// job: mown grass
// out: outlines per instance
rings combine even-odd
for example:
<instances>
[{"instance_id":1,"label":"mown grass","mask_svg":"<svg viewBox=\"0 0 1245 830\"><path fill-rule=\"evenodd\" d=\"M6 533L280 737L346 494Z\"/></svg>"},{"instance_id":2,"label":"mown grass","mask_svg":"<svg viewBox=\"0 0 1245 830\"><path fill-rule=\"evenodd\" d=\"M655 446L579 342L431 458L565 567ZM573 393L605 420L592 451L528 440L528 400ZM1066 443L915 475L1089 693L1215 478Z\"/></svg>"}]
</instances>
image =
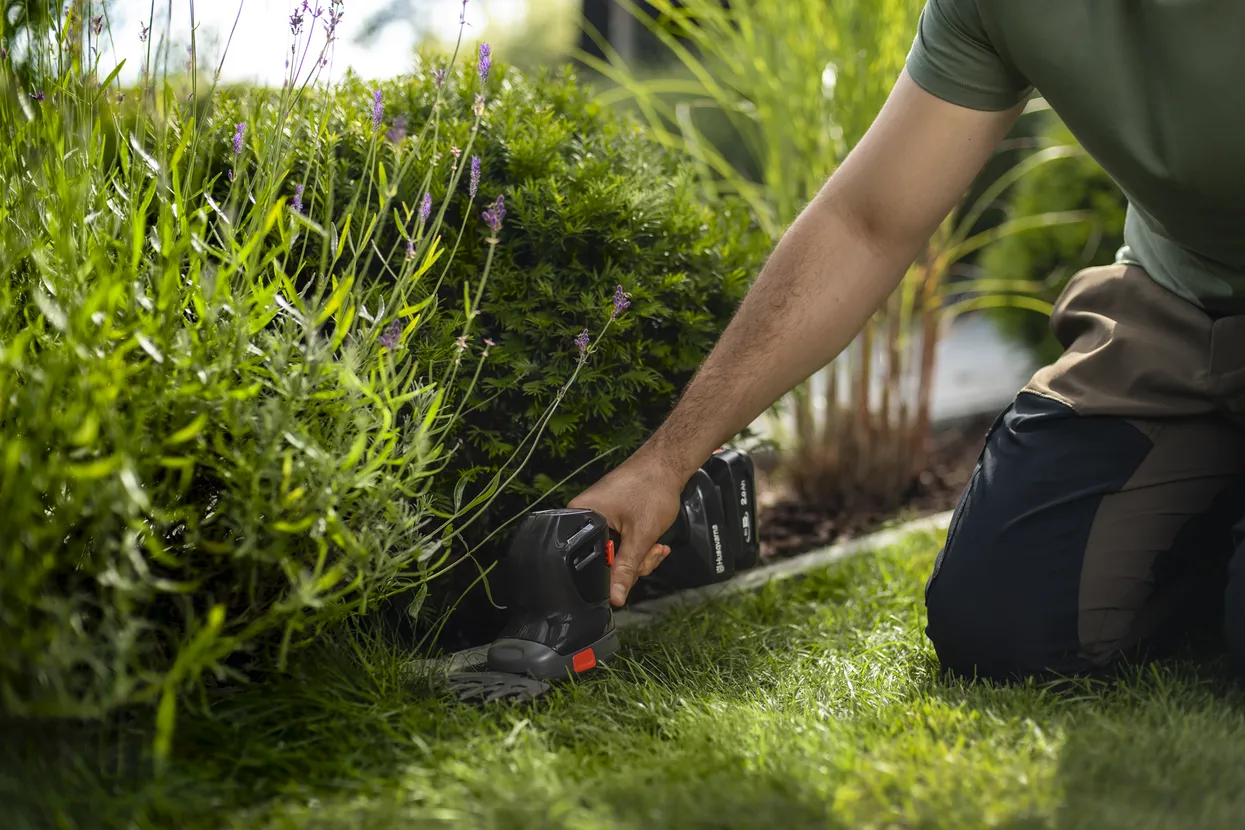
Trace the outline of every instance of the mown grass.
<instances>
[{"instance_id":1,"label":"mown grass","mask_svg":"<svg viewBox=\"0 0 1245 830\"><path fill-rule=\"evenodd\" d=\"M971 685L941 679L923 628L922 585L939 540L919 535L877 555L860 557L802 579L671 616L653 629L626 633L623 658L594 678L532 704L481 708L436 699L409 671L403 655L364 636L340 637L301 657L286 676L212 700L211 715L199 708L180 721L173 765L158 779L142 771L143 729L114 724L109 737L33 726L9 727L0 788L9 827L387 828L392 827L560 828L751 827L1238 827L1245 823L1245 698L1214 669L1177 663L1138 667L1121 683L1065 689ZM128 736L129 751L118 750L117 734Z\"/></svg>"}]
</instances>

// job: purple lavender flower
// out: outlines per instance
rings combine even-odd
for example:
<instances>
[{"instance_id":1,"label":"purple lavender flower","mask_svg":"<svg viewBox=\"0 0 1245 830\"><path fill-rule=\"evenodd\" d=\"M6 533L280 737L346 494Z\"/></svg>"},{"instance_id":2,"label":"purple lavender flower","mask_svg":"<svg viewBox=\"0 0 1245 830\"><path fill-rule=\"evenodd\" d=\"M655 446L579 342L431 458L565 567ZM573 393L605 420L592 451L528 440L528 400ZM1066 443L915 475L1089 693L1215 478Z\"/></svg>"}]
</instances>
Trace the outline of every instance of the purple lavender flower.
<instances>
[{"instance_id":1,"label":"purple lavender flower","mask_svg":"<svg viewBox=\"0 0 1245 830\"><path fill-rule=\"evenodd\" d=\"M304 184L297 184L295 193L292 204L294 210L299 213L302 213L303 209L303 202Z\"/></svg>"},{"instance_id":2,"label":"purple lavender flower","mask_svg":"<svg viewBox=\"0 0 1245 830\"><path fill-rule=\"evenodd\" d=\"M433 71L433 76L435 84L438 89L442 87L449 71L445 68L438 68Z\"/></svg>"},{"instance_id":3,"label":"purple lavender flower","mask_svg":"<svg viewBox=\"0 0 1245 830\"><path fill-rule=\"evenodd\" d=\"M406 127L407 122L404 116L399 115L394 121L391 127L387 133L387 137L393 144L400 144L405 138L407 134Z\"/></svg>"},{"instance_id":4,"label":"purple lavender flower","mask_svg":"<svg viewBox=\"0 0 1245 830\"><path fill-rule=\"evenodd\" d=\"M227 178L230 183L234 182L235 178L235 172L233 168L230 168L227 174Z\"/></svg>"},{"instance_id":5,"label":"purple lavender flower","mask_svg":"<svg viewBox=\"0 0 1245 830\"><path fill-rule=\"evenodd\" d=\"M91 28L93 33L98 37L102 33L104 18L102 14L91 19Z\"/></svg>"},{"instance_id":6,"label":"purple lavender flower","mask_svg":"<svg viewBox=\"0 0 1245 830\"><path fill-rule=\"evenodd\" d=\"M462 0L462 9L460 15L460 24L465 24L465 20L466 8L468 0Z\"/></svg>"},{"instance_id":7,"label":"purple lavender flower","mask_svg":"<svg viewBox=\"0 0 1245 830\"><path fill-rule=\"evenodd\" d=\"M291 34L297 36L301 33L304 23L304 16L302 11L295 11L289 18Z\"/></svg>"},{"instance_id":8,"label":"purple lavender flower","mask_svg":"<svg viewBox=\"0 0 1245 830\"><path fill-rule=\"evenodd\" d=\"M384 111L383 96L381 89L374 90L373 99L372 121L373 119L374 130L378 130L383 120Z\"/></svg>"},{"instance_id":9,"label":"purple lavender flower","mask_svg":"<svg viewBox=\"0 0 1245 830\"><path fill-rule=\"evenodd\" d=\"M490 229L493 235L494 239L501 229L503 220L506 214L503 197L499 196L493 206L482 213L482 218Z\"/></svg>"},{"instance_id":10,"label":"purple lavender flower","mask_svg":"<svg viewBox=\"0 0 1245 830\"><path fill-rule=\"evenodd\" d=\"M325 18L326 38L326 43L333 43L336 39L336 31L340 23L344 16L341 0L332 0L333 7Z\"/></svg>"},{"instance_id":11,"label":"purple lavender flower","mask_svg":"<svg viewBox=\"0 0 1245 830\"><path fill-rule=\"evenodd\" d=\"M415 244L413 239L408 238L407 242L406 251L406 255L408 259L416 257L416 251Z\"/></svg>"},{"instance_id":12,"label":"purple lavender flower","mask_svg":"<svg viewBox=\"0 0 1245 830\"><path fill-rule=\"evenodd\" d=\"M7 60L8 56L8 52L7 48L0 47L0 61Z\"/></svg>"},{"instance_id":13,"label":"purple lavender flower","mask_svg":"<svg viewBox=\"0 0 1245 830\"><path fill-rule=\"evenodd\" d=\"M244 142L245 122L241 122L237 124L235 133L232 140L232 149L235 156L241 155L243 150Z\"/></svg>"},{"instance_id":14,"label":"purple lavender flower","mask_svg":"<svg viewBox=\"0 0 1245 830\"><path fill-rule=\"evenodd\" d=\"M618 285L612 300L612 306L611 319L617 319L630 305L629 294L625 293L622 286Z\"/></svg>"},{"instance_id":15,"label":"purple lavender flower","mask_svg":"<svg viewBox=\"0 0 1245 830\"><path fill-rule=\"evenodd\" d=\"M486 84L491 67L491 46L487 43L482 43L479 48L478 71L480 79L482 84Z\"/></svg>"},{"instance_id":16,"label":"purple lavender flower","mask_svg":"<svg viewBox=\"0 0 1245 830\"><path fill-rule=\"evenodd\" d=\"M469 196L474 199L477 194L481 170L481 159L477 156L472 156L469 185Z\"/></svg>"},{"instance_id":17,"label":"purple lavender flower","mask_svg":"<svg viewBox=\"0 0 1245 830\"><path fill-rule=\"evenodd\" d=\"M473 108L473 113L478 117L482 117L485 110L485 100L483 96L478 93L475 97Z\"/></svg>"},{"instance_id":18,"label":"purple lavender flower","mask_svg":"<svg viewBox=\"0 0 1245 830\"><path fill-rule=\"evenodd\" d=\"M30 93L30 98L38 102L43 102L45 99L45 94L41 90L37 90L34 92Z\"/></svg>"},{"instance_id":19,"label":"purple lavender flower","mask_svg":"<svg viewBox=\"0 0 1245 830\"><path fill-rule=\"evenodd\" d=\"M456 340L456 347L460 352L465 351L468 349L467 341L470 335L459 335Z\"/></svg>"},{"instance_id":20,"label":"purple lavender flower","mask_svg":"<svg viewBox=\"0 0 1245 830\"><path fill-rule=\"evenodd\" d=\"M139 36L140 42L147 42L150 30L146 24L140 22L140 34Z\"/></svg>"},{"instance_id":21,"label":"purple lavender flower","mask_svg":"<svg viewBox=\"0 0 1245 830\"><path fill-rule=\"evenodd\" d=\"M579 350L579 355L578 359L582 362L585 358L590 339L589 331L586 327L574 341Z\"/></svg>"},{"instance_id":22,"label":"purple lavender flower","mask_svg":"<svg viewBox=\"0 0 1245 830\"><path fill-rule=\"evenodd\" d=\"M379 343L386 348L392 350L396 348L398 344L402 330L401 324L399 320L394 320L386 330L378 339Z\"/></svg>"},{"instance_id":23,"label":"purple lavender flower","mask_svg":"<svg viewBox=\"0 0 1245 830\"><path fill-rule=\"evenodd\" d=\"M430 194L426 192L421 202L418 214L420 222L425 222L429 219L432 208L432 198Z\"/></svg>"}]
</instances>

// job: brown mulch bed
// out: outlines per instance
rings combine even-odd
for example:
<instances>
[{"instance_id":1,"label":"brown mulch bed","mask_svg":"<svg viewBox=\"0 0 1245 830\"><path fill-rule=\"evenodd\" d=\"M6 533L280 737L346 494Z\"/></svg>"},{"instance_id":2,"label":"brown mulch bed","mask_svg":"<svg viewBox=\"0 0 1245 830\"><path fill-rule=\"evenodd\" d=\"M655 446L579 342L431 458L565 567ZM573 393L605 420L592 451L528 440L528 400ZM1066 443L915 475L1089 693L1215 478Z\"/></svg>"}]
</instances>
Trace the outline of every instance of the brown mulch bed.
<instances>
[{"instance_id":1,"label":"brown mulch bed","mask_svg":"<svg viewBox=\"0 0 1245 830\"><path fill-rule=\"evenodd\" d=\"M994 415L974 418L937 431L931 437L929 468L896 509L893 505L862 510L858 505L850 509L817 507L780 493L762 476L758 477L759 502L758 523L762 561L791 556L875 531L900 516L914 518L940 513L954 508L972 473Z\"/></svg>"}]
</instances>

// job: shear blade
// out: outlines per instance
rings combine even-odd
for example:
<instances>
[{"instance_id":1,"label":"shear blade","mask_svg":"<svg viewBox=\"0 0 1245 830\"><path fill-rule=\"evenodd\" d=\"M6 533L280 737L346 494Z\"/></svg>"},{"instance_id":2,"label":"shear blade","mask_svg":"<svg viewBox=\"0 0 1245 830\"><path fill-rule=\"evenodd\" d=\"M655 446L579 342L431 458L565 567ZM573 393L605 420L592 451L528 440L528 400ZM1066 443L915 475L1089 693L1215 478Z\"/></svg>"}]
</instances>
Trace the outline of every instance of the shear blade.
<instances>
[{"instance_id":1,"label":"shear blade","mask_svg":"<svg viewBox=\"0 0 1245 830\"><path fill-rule=\"evenodd\" d=\"M448 685L461 701L478 700L489 702L506 700L519 701L530 700L550 690L550 684L530 677L502 672L458 672L448 676Z\"/></svg>"}]
</instances>

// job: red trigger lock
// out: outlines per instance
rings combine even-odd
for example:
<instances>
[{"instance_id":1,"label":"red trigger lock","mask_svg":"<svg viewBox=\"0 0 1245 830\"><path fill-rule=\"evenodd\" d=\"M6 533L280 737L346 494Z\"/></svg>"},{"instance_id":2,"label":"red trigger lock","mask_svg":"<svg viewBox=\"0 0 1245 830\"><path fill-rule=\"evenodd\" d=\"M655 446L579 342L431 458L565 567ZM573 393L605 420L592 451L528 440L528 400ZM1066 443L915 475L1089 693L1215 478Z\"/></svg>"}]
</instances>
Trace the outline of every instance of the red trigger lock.
<instances>
[{"instance_id":1,"label":"red trigger lock","mask_svg":"<svg viewBox=\"0 0 1245 830\"><path fill-rule=\"evenodd\" d=\"M615 559L615 547L614 542L611 538L606 541L606 547L605 549L607 565L612 567Z\"/></svg>"}]
</instances>

